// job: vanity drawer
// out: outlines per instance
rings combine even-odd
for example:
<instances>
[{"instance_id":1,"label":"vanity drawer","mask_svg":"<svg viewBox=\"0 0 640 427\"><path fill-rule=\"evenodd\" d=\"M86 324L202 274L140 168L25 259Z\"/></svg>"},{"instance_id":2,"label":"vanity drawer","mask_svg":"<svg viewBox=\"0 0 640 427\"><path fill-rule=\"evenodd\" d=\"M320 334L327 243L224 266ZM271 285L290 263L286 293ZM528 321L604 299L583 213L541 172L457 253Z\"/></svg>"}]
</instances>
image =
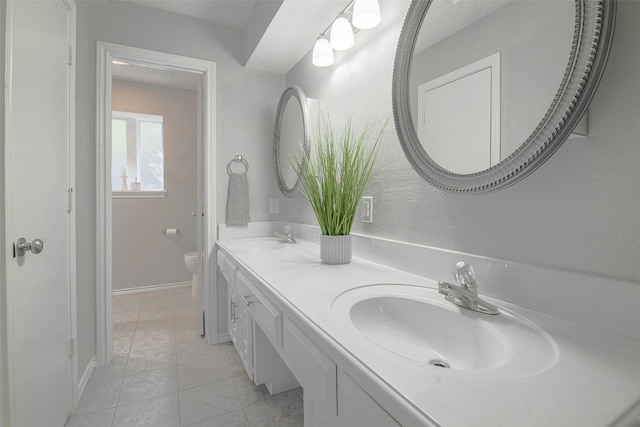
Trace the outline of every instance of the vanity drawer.
<instances>
[{"instance_id":1,"label":"vanity drawer","mask_svg":"<svg viewBox=\"0 0 640 427\"><path fill-rule=\"evenodd\" d=\"M310 399L314 404L324 406L323 414L327 410L330 414L337 415L337 367L334 361L327 356L324 352L293 323L287 318L283 329L285 354L288 367L298 380L304 389L305 397L310 394Z\"/></svg>"},{"instance_id":2,"label":"vanity drawer","mask_svg":"<svg viewBox=\"0 0 640 427\"><path fill-rule=\"evenodd\" d=\"M236 277L237 279L237 287L238 291L245 300L254 319L254 321L258 323L268 339L275 345L282 347L282 328L283 318L282 314L256 287L243 273L239 272Z\"/></svg>"},{"instance_id":3,"label":"vanity drawer","mask_svg":"<svg viewBox=\"0 0 640 427\"><path fill-rule=\"evenodd\" d=\"M229 258L225 257L223 265L222 272L223 275L227 281L227 283L231 284L234 283L234 277L238 267L232 262Z\"/></svg>"},{"instance_id":4,"label":"vanity drawer","mask_svg":"<svg viewBox=\"0 0 640 427\"><path fill-rule=\"evenodd\" d=\"M217 264L220 271L222 271L224 268L224 262L227 257L221 250L218 250L217 253Z\"/></svg>"}]
</instances>

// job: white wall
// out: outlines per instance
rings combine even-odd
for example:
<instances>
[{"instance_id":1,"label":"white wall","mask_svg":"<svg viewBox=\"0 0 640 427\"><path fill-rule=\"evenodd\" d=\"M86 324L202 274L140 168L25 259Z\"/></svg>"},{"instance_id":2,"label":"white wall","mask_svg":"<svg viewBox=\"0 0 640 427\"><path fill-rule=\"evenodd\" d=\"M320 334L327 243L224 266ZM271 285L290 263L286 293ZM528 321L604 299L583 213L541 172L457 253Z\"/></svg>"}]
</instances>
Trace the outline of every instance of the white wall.
<instances>
[{"instance_id":1,"label":"white wall","mask_svg":"<svg viewBox=\"0 0 640 427\"><path fill-rule=\"evenodd\" d=\"M197 91L119 80L113 80L112 104L113 110L163 116L164 182L166 193L164 198L112 198L113 250L113 290L189 282L192 277L184 266L184 254L197 249L197 222L189 213L197 210ZM179 228L179 234L171 236L160 233L165 228Z\"/></svg>"},{"instance_id":2,"label":"white wall","mask_svg":"<svg viewBox=\"0 0 640 427\"><path fill-rule=\"evenodd\" d=\"M640 86L637 72L640 68L640 33L636 25L640 20L640 1L618 1L617 27L608 66L589 111L589 134L587 138L567 141L544 165L524 180L499 192L480 195L456 195L442 192L424 182L410 166L401 149L393 125L389 130L378 165L382 168L372 181L366 194L374 196L374 224L356 223L353 230L357 232L486 256L555 267L626 280L640 282L640 167ZM309 54L287 75L287 85L299 84L309 97L320 99L339 117L341 111L352 110L359 114L391 115L391 84L395 50L408 2L388 1L381 4L383 21L379 27L358 33L355 49L336 55L336 64L324 69L313 67ZM289 201L276 193L281 200L282 218L312 224L316 223L308 203L301 196Z\"/></svg>"},{"instance_id":3,"label":"white wall","mask_svg":"<svg viewBox=\"0 0 640 427\"><path fill-rule=\"evenodd\" d=\"M279 97L284 88L284 77L245 70L240 64L243 47L241 30L219 25L126 2L98 1L78 2L77 55L77 123L76 127L77 209L78 220L77 233L78 269L77 274L78 300L78 349L79 373L83 371L95 353L96 343L96 180L95 176L96 140L95 130L96 82L96 41L103 41L214 61L217 65L216 123L218 183L217 193L218 219L223 223L227 183L225 166L236 152L246 156L251 165L249 176L252 221L268 220L268 196L275 188L271 160L273 118Z\"/></svg>"}]
</instances>

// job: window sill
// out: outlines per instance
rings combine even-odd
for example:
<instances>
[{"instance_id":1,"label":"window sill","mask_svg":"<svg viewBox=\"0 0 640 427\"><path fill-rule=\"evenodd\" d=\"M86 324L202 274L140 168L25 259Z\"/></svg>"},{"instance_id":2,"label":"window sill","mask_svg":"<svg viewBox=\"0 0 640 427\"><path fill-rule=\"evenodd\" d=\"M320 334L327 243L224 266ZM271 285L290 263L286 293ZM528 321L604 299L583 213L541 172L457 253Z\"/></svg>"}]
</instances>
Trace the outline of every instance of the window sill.
<instances>
[{"instance_id":1,"label":"window sill","mask_svg":"<svg viewBox=\"0 0 640 427\"><path fill-rule=\"evenodd\" d=\"M168 191L160 190L143 190L141 191L112 191L112 199L126 198L130 199L132 198L136 199L151 198L165 198Z\"/></svg>"}]
</instances>

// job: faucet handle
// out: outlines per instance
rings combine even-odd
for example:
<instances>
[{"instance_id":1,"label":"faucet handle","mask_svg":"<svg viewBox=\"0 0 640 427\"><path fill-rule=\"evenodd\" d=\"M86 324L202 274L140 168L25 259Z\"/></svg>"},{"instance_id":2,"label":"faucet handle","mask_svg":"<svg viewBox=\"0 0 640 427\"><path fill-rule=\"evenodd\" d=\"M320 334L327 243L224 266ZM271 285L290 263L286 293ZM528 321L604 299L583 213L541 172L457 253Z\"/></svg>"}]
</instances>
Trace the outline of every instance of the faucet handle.
<instances>
[{"instance_id":1,"label":"faucet handle","mask_svg":"<svg viewBox=\"0 0 640 427\"><path fill-rule=\"evenodd\" d=\"M454 266L452 270L453 275L456 280L460 285L466 289L471 290L476 288L476 281L475 272L472 266L463 261L458 261Z\"/></svg>"},{"instance_id":2,"label":"faucet handle","mask_svg":"<svg viewBox=\"0 0 640 427\"><path fill-rule=\"evenodd\" d=\"M448 283L441 281L439 281L438 284L438 289L439 293L447 296L451 288L449 287L452 286Z\"/></svg>"}]
</instances>

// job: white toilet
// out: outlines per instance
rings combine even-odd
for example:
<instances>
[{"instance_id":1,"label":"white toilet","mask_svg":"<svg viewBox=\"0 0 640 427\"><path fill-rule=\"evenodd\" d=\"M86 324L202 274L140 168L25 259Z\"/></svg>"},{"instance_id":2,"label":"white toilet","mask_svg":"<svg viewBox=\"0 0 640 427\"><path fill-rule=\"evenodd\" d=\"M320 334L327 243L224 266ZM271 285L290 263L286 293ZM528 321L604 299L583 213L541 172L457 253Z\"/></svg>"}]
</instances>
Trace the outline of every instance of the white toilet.
<instances>
[{"instance_id":1,"label":"white toilet","mask_svg":"<svg viewBox=\"0 0 640 427\"><path fill-rule=\"evenodd\" d=\"M198 297L198 279L197 275L198 259L198 254L197 250L192 252L185 253L184 259L185 265L188 271L192 272L192 297Z\"/></svg>"}]
</instances>

